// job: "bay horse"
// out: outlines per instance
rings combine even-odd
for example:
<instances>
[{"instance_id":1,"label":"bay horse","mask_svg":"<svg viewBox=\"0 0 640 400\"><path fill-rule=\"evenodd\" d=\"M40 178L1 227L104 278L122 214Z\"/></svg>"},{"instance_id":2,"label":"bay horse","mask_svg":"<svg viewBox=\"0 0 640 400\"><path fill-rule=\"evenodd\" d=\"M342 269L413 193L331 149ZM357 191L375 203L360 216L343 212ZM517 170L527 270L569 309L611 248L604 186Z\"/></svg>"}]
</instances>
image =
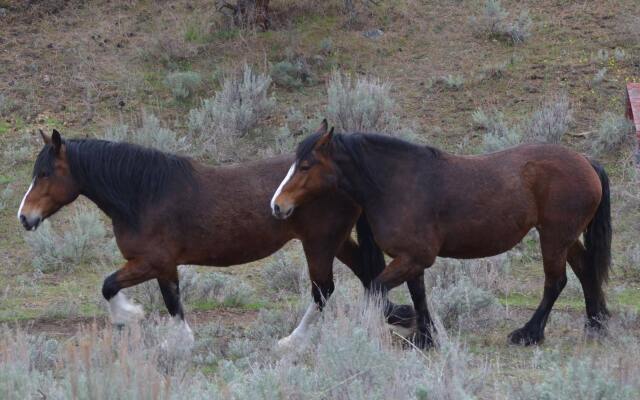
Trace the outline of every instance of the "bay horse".
<instances>
[{"instance_id":1,"label":"bay horse","mask_svg":"<svg viewBox=\"0 0 640 400\"><path fill-rule=\"evenodd\" d=\"M55 129L50 137L40 131L44 144L35 162L31 184L20 205L18 217L25 229L34 230L44 220L81 195L91 200L111 219L117 244L126 262L123 267L103 280L102 295L109 302L111 321L118 326L143 318L143 308L128 301L121 290L156 278L168 311L192 341L194 336L185 320L180 297L177 265L185 264L227 266L254 261L272 254L293 238L300 239L307 259L313 300L301 322L292 334L278 342L281 347L294 346L300 342L334 289L332 265L335 256L349 267L368 289L373 278L385 267L382 254L365 254L349 235L360 214L360 207L342 194L328 194L300 209L295 218L282 222L272 217L268 203L282 176L293 161L290 155L233 166L209 167L190 159L126 143L117 143L94 139L64 139ZM409 306L398 306L388 303L388 307L395 310L388 322L406 327L413 323L413 309ZM366 226L359 222L358 231Z\"/></svg>"},{"instance_id":2,"label":"bay horse","mask_svg":"<svg viewBox=\"0 0 640 400\"><path fill-rule=\"evenodd\" d=\"M512 249L533 227L539 231L545 278L543 299L530 320L508 336L513 344L531 345L543 341L545 325L553 305L567 282L566 267L567 260L583 286L587 318L585 329L602 330L608 314L602 286L607 280L611 262L611 227L609 187L607 174L601 166L576 152L558 145L529 144L479 156L456 156L428 146L420 146L387 136L372 134L333 134L333 129L323 134L313 134L298 145L295 160L272 201L272 212L278 219L295 215L294 209L331 193L344 193L361 206L377 245L393 259L374 280L373 285L384 292L404 282L409 285L417 316L416 344L423 347L432 346L432 321L428 311L424 289L424 270L432 265L437 257L468 259L492 256ZM578 239L584 232L584 246Z\"/></svg>"}]
</instances>

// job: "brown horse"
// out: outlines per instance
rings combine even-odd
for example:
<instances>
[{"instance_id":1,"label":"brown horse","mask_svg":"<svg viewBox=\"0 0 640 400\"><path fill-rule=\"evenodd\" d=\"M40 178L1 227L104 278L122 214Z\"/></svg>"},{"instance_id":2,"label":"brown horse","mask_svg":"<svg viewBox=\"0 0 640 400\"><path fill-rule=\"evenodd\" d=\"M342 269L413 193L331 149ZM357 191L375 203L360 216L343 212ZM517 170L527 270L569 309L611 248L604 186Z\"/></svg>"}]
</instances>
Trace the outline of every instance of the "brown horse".
<instances>
[{"instance_id":1,"label":"brown horse","mask_svg":"<svg viewBox=\"0 0 640 400\"><path fill-rule=\"evenodd\" d=\"M51 138L41 132L45 144L35 163L32 182L20 205L18 218L27 230L36 229L41 221L82 195L90 199L111 218L118 247L127 261L122 268L105 279L102 290L105 299L109 301L112 321L118 325L143 317L142 309L128 301L119 290L153 279L157 280L167 308L192 340L192 334L185 321L179 294L178 265L187 264L226 266L254 261L272 254L293 238L300 238L307 259L314 300L299 327L280 344L294 344L299 341L333 290L332 262L335 256L347 265L367 288L373 278L384 268L381 254L364 255L349 235L360 214L360 208L341 193L322 196L300 209L295 218L285 222L274 219L267 204L282 176L293 161L291 155L236 166L208 167L189 159L125 143L116 143L99 140L64 140L55 129ZM410 307L399 307L391 323L406 324L413 311Z\"/></svg>"},{"instance_id":2,"label":"brown horse","mask_svg":"<svg viewBox=\"0 0 640 400\"><path fill-rule=\"evenodd\" d=\"M426 346L432 345L431 322L425 299L423 273L438 257L473 258L492 256L510 250L534 227L539 231L545 277L543 300L528 323L510 334L510 342L527 345L541 342L544 337L544 328L553 305L566 283L566 266L567 260L582 284L586 304L587 328L600 329L608 314L601 285L607 280L610 263L611 234L608 178L603 168L577 153L559 145L530 144L480 156L455 156L427 146L419 146L385 136L361 134L335 135L331 131L324 134L313 134L299 145L294 163L272 205L274 215L285 219L297 207L332 193L345 193L361 206L377 243L393 260L373 282L384 292L406 281L411 289L418 324L417 345ZM584 232L584 246L578 239Z\"/></svg>"}]
</instances>

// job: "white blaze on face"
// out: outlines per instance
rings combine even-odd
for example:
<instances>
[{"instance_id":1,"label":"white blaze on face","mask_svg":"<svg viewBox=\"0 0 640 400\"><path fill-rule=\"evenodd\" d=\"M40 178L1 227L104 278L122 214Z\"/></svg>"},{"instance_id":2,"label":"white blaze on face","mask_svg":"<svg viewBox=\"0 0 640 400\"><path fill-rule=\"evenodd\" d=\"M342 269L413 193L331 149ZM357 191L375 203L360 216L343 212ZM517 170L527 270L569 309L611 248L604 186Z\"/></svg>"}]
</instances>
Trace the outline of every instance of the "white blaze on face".
<instances>
[{"instance_id":1,"label":"white blaze on face","mask_svg":"<svg viewBox=\"0 0 640 400\"><path fill-rule=\"evenodd\" d=\"M17 214L17 218L20 219L20 215L22 214L22 210L24 206L26 199L30 192L33 188L35 180L35 178L34 178L31 183L27 191L23 197L18 211Z\"/></svg>"},{"instance_id":2,"label":"white blaze on face","mask_svg":"<svg viewBox=\"0 0 640 400\"><path fill-rule=\"evenodd\" d=\"M282 190L286 184L291 178L294 173L296 165L295 161L291 166L287 174L277 189L271 200L270 204L272 211L276 211L274 210L275 202L276 198L279 196Z\"/></svg>"}]
</instances>

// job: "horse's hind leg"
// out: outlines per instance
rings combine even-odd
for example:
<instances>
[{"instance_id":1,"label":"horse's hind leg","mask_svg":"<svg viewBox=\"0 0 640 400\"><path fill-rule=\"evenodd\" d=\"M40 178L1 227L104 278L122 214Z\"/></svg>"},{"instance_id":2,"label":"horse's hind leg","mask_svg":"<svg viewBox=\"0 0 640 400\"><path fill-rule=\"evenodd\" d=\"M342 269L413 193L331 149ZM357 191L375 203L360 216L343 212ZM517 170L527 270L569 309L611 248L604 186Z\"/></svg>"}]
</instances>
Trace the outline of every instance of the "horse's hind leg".
<instances>
[{"instance_id":1,"label":"horse's hind leg","mask_svg":"<svg viewBox=\"0 0 640 400\"><path fill-rule=\"evenodd\" d=\"M510 341L515 344L526 345L541 343L544 339L544 330L551 310L556 300L565 286L567 281L566 273L567 249L559 246L554 236L546 234L543 230L540 236L545 277L544 290L542 300L529 322L526 323L524 327L513 331L509 336Z\"/></svg>"},{"instance_id":2,"label":"horse's hind leg","mask_svg":"<svg viewBox=\"0 0 640 400\"><path fill-rule=\"evenodd\" d=\"M568 262L581 283L583 290L585 300L587 319L585 326L586 329L592 329L597 332L603 329L602 322L609 316L603 291L601 285L597 281L597 277L592 273L590 274L585 268L585 263L586 251L581 242L577 241L570 247L568 254Z\"/></svg>"},{"instance_id":3,"label":"horse's hind leg","mask_svg":"<svg viewBox=\"0 0 640 400\"><path fill-rule=\"evenodd\" d=\"M370 293L371 282L382 271L384 265L378 270L366 271L365 268L377 268L374 265L366 266L361 262L358 246L350 237L341 246L336 256L343 263L355 274L362 283L366 291ZM401 330L412 329L415 318L414 308L409 305L399 305L389 301L386 297L382 300L385 308L385 315L387 315L387 323Z\"/></svg>"},{"instance_id":4,"label":"horse's hind leg","mask_svg":"<svg viewBox=\"0 0 640 400\"><path fill-rule=\"evenodd\" d=\"M416 331L414 339L414 344L420 348L429 348L433 346L433 339L432 335L433 323L429 313L426 298L426 294L424 282L424 273L422 272L416 277L408 280L407 283L416 312Z\"/></svg>"},{"instance_id":5,"label":"horse's hind leg","mask_svg":"<svg viewBox=\"0 0 640 400\"><path fill-rule=\"evenodd\" d=\"M104 297L109 303L112 323L116 325L123 325L127 323L134 322L144 317L142 306L131 303L120 290L133 286L151 279L156 278L156 272L152 266L144 261L139 259L129 261L120 269L107 277L104 281L102 289L102 293Z\"/></svg>"}]
</instances>

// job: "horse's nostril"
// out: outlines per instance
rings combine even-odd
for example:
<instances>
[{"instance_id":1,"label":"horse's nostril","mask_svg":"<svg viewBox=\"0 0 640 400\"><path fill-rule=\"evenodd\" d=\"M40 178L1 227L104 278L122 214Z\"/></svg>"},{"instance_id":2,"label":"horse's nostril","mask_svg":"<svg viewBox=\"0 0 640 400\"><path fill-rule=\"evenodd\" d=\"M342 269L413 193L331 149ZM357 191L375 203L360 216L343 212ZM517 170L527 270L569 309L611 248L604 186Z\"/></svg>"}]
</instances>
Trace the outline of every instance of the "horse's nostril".
<instances>
[{"instance_id":1,"label":"horse's nostril","mask_svg":"<svg viewBox=\"0 0 640 400\"><path fill-rule=\"evenodd\" d=\"M25 225L27 222L27 220L25 216L24 215L20 215L19 219L22 225Z\"/></svg>"},{"instance_id":2,"label":"horse's nostril","mask_svg":"<svg viewBox=\"0 0 640 400\"><path fill-rule=\"evenodd\" d=\"M280 214L280 208L276 203L274 206L274 211L276 214Z\"/></svg>"}]
</instances>

